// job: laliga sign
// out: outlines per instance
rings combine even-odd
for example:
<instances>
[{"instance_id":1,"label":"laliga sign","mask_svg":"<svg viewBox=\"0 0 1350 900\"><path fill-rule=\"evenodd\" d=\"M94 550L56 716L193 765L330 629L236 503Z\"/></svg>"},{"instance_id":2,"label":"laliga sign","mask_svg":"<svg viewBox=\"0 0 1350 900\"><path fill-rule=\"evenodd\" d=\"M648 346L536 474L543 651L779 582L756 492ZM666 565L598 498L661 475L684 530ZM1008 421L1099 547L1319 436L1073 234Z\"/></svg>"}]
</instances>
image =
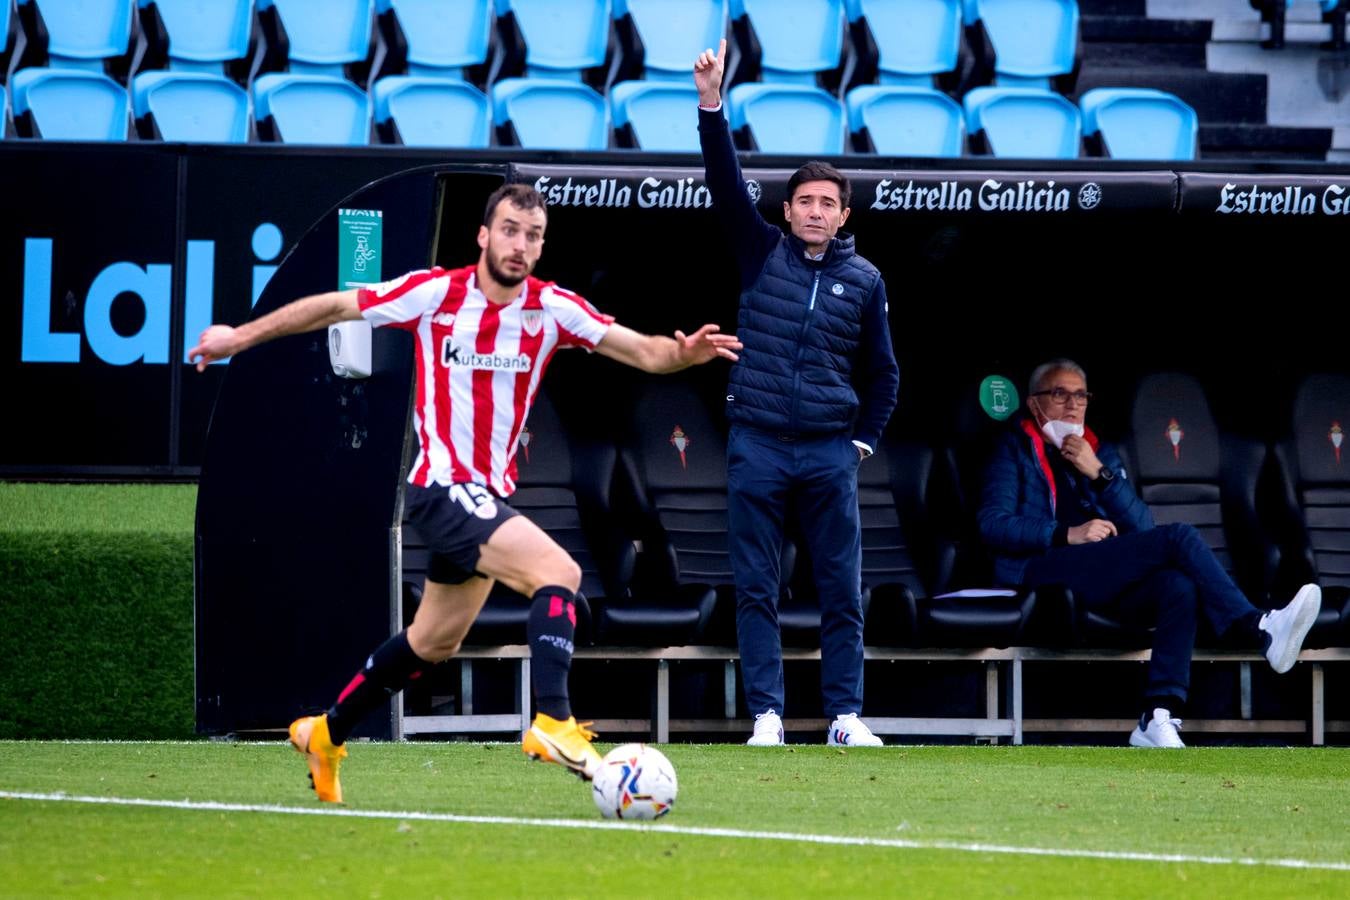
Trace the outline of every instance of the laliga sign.
<instances>
[{"instance_id":1,"label":"laliga sign","mask_svg":"<svg viewBox=\"0 0 1350 900\"><path fill-rule=\"evenodd\" d=\"M83 305L83 335L94 355L107 364L121 366L135 363L164 364L169 361L173 268L170 264L146 264L125 261L112 263L97 274L87 288ZM80 363L82 354L81 333L52 331L51 312L54 242L49 238L26 238L24 245L21 363ZM185 312L183 331L185 348L193 346L199 333L212 323L215 241L188 241L186 249ZM136 334L122 335L112 326L111 313L114 301L123 294L138 297L144 309L144 321ZM280 228L265 222L252 233L252 250L259 261L270 262L280 254L283 242ZM277 266L254 265L251 303L255 303Z\"/></svg>"}]
</instances>

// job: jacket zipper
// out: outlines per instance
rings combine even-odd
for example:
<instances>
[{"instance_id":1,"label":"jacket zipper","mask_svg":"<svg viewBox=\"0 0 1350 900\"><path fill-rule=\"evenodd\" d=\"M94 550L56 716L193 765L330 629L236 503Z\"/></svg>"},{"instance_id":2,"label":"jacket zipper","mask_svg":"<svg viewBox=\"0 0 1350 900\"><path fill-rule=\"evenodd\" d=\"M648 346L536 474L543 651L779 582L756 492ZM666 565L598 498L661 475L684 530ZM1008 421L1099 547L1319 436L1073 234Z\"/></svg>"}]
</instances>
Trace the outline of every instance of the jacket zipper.
<instances>
[{"instance_id":1,"label":"jacket zipper","mask_svg":"<svg viewBox=\"0 0 1350 900\"><path fill-rule=\"evenodd\" d=\"M820 278L820 270L816 270L808 305L807 315L804 319L798 340L796 356L794 362L792 408L790 420L791 428L794 433L799 432L799 401L801 374L801 365L804 352L806 336L811 326Z\"/></svg>"}]
</instances>

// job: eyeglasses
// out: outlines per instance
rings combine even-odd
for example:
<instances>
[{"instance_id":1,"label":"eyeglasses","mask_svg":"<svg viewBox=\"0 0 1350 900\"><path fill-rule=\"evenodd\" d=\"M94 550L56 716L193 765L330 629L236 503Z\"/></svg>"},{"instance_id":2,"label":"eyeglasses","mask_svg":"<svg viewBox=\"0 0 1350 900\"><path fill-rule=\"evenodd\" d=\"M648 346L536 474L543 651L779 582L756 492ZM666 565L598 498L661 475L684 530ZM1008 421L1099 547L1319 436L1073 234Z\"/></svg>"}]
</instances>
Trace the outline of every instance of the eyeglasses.
<instances>
[{"instance_id":1,"label":"eyeglasses","mask_svg":"<svg viewBox=\"0 0 1350 900\"><path fill-rule=\"evenodd\" d=\"M1062 406L1067 404L1069 399L1073 399L1077 405L1087 405L1094 395L1086 390L1070 391L1059 387L1049 390L1044 390L1032 392L1032 396L1049 396L1052 403Z\"/></svg>"}]
</instances>

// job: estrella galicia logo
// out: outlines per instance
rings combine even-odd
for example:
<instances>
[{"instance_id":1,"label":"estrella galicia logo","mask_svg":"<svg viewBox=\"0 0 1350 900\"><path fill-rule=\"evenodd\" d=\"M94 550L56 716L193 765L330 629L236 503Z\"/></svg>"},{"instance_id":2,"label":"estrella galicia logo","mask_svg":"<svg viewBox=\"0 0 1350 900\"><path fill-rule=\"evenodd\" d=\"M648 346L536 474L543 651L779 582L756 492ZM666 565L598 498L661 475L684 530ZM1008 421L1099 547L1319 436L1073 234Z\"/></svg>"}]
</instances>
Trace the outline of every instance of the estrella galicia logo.
<instances>
[{"instance_id":1,"label":"estrella galicia logo","mask_svg":"<svg viewBox=\"0 0 1350 900\"><path fill-rule=\"evenodd\" d=\"M762 195L762 189L760 183L754 179L747 179L745 183L746 191L748 197L754 203L758 203Z\"/></svg>"},{"instance_id":2,"label":"estrella galicia logo","mask_svg":"<svg viewBox=\"0 0 1350 900\"><path fill-rule=\"evenodd\" d=\"M1089 210L1094 208L1100 204L1103 196L1102 190L1098 184L1094 182L1089 182L1082 185L1079 189L1077 195L1077 201L1080 208L1084 210Z\"/></svg>"}]
</instances>

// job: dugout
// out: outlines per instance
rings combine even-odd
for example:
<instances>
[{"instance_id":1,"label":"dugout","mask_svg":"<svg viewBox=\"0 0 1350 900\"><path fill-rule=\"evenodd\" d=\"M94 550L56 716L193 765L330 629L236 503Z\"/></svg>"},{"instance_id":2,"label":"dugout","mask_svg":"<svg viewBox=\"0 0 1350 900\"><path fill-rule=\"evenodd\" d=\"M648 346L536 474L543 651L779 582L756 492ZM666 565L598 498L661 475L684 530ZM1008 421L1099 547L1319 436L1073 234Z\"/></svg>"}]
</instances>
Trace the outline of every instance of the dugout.
<instances>
[{"instance_id":1,"label":"dugout","mask_svg":"<svg viewBox=\"0 0 1350 900\"><path fill-rule=\"evenodd\" d=\"M952 161L943 168L888 168L889 160L840 160L853 182L852 216L845 227L887 279L893 338L901 369L901 401L891 430L907 438L938 442L955 434L973 386L990 373L1008 376L1020 387L1032 365L1050 356L1069 355L1085 365L1096 395L1090 422L1108 439L1126 429L1132 386L1147 373L1181 370L1201 379L1221 427L1270 444L1288 428L1291 391L1309 372L1350 372L1342 347L1337 263L1350 211L1350 172L1322 166L1299 171L1095 168L1089 160L1055 169ZM353 382L333 375L322 335L297 336L258 348L232 362L221 383L202 460L197 531L197 710L199 731L214 734L283 727L299 711L325 705L373 645L399 625L399 487L405 462L411 364L404 335L379 332L372 378ZM573 289L632 327L661 334L711 320L735 328L736 276L696 168L686 158L655 166L614 155L579 161L558 155L527 164L432 165L390 175L337 202L288 251L257 303L257 313L336 284L346 211L380 211L383 279L432 263L456 267L476 259L475 235L486 196L505 178L534 184L550 199L549 232L537 274ZM574 352L555 359L547 389L572 431L604 443L629 412L628 379L606 360ZM756 156L746 167L766 216L779 221L791 161ZM717 364L684 377L713 396L726 372ZM396 716L368 724L367 734L386 737L398 733ZM1271 706L1303 702L1294 692L1271 687Z\"/></svg>"}]
</instances>

